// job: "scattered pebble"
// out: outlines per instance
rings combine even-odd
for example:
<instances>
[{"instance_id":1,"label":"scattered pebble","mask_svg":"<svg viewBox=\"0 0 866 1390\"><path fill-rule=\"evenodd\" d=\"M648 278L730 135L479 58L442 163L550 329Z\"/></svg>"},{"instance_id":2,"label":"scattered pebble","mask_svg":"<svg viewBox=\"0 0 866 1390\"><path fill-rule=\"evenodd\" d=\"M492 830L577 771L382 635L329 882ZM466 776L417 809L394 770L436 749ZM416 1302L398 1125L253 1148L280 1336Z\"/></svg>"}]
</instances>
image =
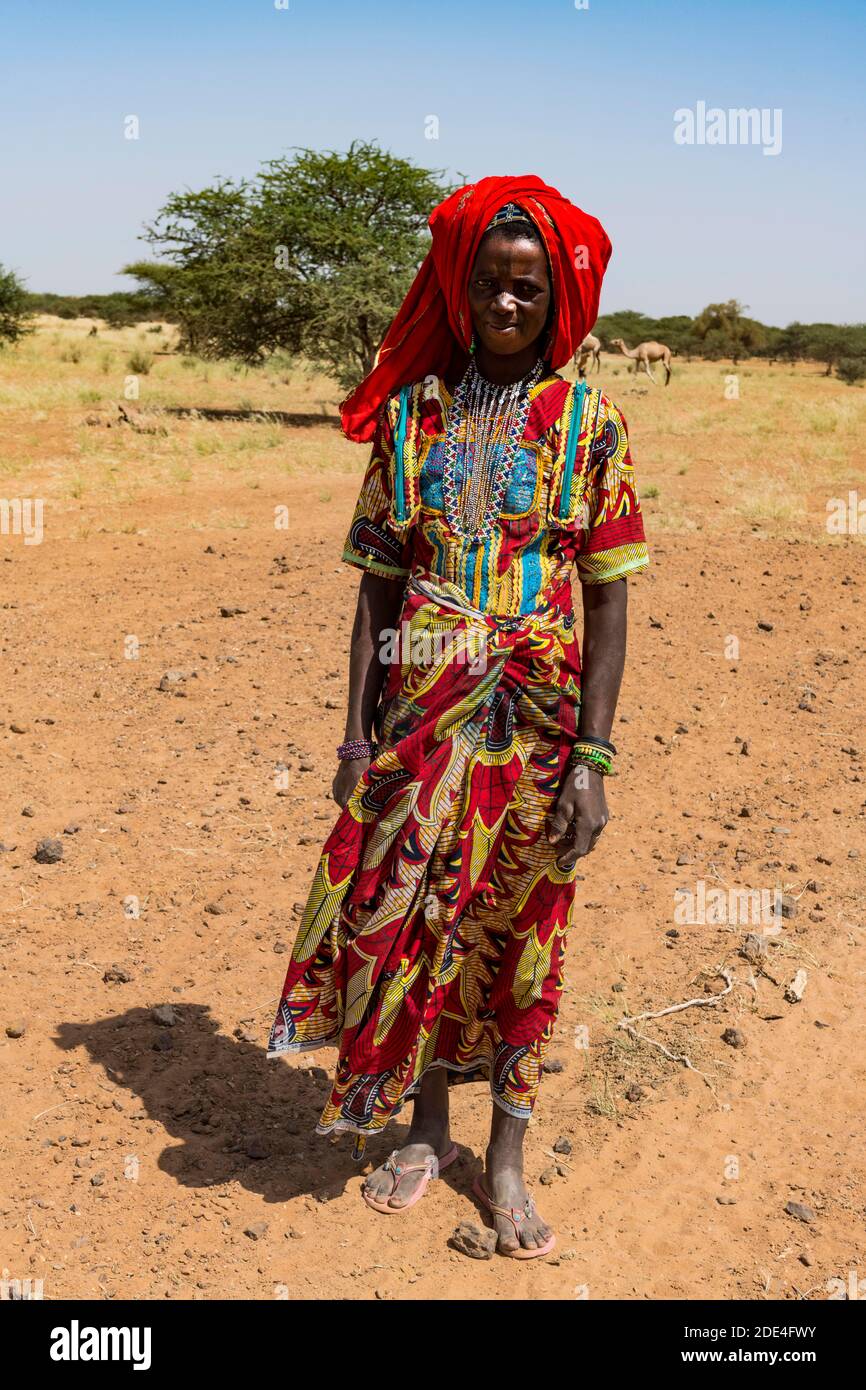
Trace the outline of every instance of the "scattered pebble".
<instances>
[{"instance_id":1,"label":"scattered pebble","mask_svg":"<svg viewBox=\"0 0 866 1390\"><path fill-rule=\"evenodd\" d=\"M474 1259L483 1260L492 1259L498 1240L495 1230L488 1228L480 1228L473 1223L461 1222L454 1230L449 1240L449 1245L460 1253Z\"/></svg>"},{"instance_id":2,"label":"scattered pebble","mask_svg":"<svg viewBox=\"0 0 866 1390\"><path fill-rule=\"evenodd\" d=\"M797 1003L802 1000L805 990L808 978L807 971L801 968L797 972L795 976L785 989L784 998L791 1003Z\"/></svg>"},{"instance_id":3,"label":"scattered pebble","mask_svg":"<svg viewBox=\"0 0 866 1390\"><path fill-rule=\"evenodd\" d=\"M157 688L161 691L166 691L185 682L189 679L197 677L197 671L193 670L172 669L165 672L161 678Z\"/></svg>"},{"instance_id":4,"label":"scattered pebble","mask_svg":"<svg viewBox=\"0 0 866 1390\"><path fill-rule=\"evenodd\" d=\"M748 933L745 938L741 950L741 954L746 958L753 961L757 961L767 954L767 939L762 935L758 933Z\"/></svg>"},{"instance_id":5,"label":"scattered pebble","mask_svg":"<svg viewBox=\"0 0 866 1390\"><path fill-rule=\"evenodd\" d=\"M172 1027L176 1025L178 1021L177 1013L171 1004L165 1004L152 1007L150 1015L152 1020L161 1026L166 1027Z\"/></svg>"},{"instance_id":6,"label":"scattered pebble","mask_svg":"<svg viewBox=\"0 0 866 1390\"><path fill-rule=\"evenodd\" d=\"M38 842L34 856L36 862L44 864L53 864L59 862L63 859L63 846L61 840L54 838L45 838Z\"/></svg>"},{"instance_id":7,"label":"scattered pebble","mask_svg":"<svg viewBox=\"0 0 866 1390\"><path fill-rule=\"evenodd\" d=\"M787 1202L784 1209L786 1213L805 1223L814 1223L816 1219L815 1212L807 1205L793 1200Z\"/></svg>"}]
</instances>

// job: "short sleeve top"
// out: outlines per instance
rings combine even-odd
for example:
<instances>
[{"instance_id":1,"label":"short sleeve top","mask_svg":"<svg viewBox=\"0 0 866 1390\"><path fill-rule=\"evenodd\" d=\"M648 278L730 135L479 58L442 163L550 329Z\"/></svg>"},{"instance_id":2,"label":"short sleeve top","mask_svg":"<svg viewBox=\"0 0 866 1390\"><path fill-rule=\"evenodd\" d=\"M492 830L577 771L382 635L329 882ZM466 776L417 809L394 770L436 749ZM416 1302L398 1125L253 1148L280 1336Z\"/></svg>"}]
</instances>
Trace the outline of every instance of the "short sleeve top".
<instances>
[{"instance_id":1,"label":"short sleeve top","mask_svg":"<svg viewBox=\"0 0 866 1390\"><path fill-rule=\"evenodd\" d=\"M564 463L568 416L574 398L565 379L552 372L531 389L529 415L491 535L470 540L453 531L446 516L443 490L446 430L454 392L437 376L413 385L402 418L400 397L392 397L383 410L342 558L379 575L405 580L411 574L432 576L459 586L471 607L499 616L516 616L534 611L575 571L583 584L602 584L645 569L649 560L625 419L618 409L600 390L585 392L573 477Z\"/></svg>"}]
</instances>

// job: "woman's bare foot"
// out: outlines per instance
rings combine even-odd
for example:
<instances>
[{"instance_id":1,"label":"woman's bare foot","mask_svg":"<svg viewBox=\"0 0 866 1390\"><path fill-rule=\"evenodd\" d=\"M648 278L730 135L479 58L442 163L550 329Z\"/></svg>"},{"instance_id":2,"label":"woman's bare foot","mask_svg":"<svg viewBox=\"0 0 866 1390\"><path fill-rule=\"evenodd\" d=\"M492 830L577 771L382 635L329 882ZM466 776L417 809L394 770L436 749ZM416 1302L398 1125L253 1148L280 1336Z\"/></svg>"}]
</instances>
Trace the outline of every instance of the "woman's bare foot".
<instances>
[{"instance_id":1,"label":"woman's bare foot","mask_svg":"<svg viewBox=\"0 0 866 1390\"><path fill-rule=\"evenodd\" d=\"M532 1205L528 1215L526 1206L529 1195L523 1179L523 1155L522 1148L527 1122L510 1116L495 1105L490 1141L486 1153L483 1186L493 1204L523 1213L516 1232L512 1221L506 1217L490 1213L498 1238L498 1249L504 1253L513 1252L522 1246L528 1250L540 1249L555 1234Z\"/></svg>"},{"instance_id":2,"label":"woman's bare foot","mask_svg":"<svg viewBox=\"0 0 866 1390\"><path fill-rule=\"evenodd\" d=\"M401 1165L423 1164L430 1157L443 1158L450 1148L448 1101L448 1078L444 1068L436 1068L428 1073L414 1102L413 1118L406 1144L396 1152L395 1162ZM396 1209L406 1206L424 1179L425 1173L420 1169L397 1176L383 1164L369 1175L364 1184L364 1191L374 1200Z\"/></svg>"}]
</instances>

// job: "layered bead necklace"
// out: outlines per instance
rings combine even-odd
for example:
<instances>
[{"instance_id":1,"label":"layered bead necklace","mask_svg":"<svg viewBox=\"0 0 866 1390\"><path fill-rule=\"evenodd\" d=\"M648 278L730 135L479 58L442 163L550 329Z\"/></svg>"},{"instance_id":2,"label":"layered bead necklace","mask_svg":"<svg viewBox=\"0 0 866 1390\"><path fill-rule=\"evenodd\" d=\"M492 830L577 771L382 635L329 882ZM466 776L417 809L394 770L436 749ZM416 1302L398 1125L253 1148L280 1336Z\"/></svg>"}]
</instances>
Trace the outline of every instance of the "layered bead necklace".
<instances>
[{"instance_id":1,"label":"layered bead necklace","mask_svg":"<svg viewBox=\"0 0 866 1390\"><path fill-rule=\"evenodd\" d=\"M496 385L480 375L473 359L455 391L446 431L443 487L445 515L453 531L469 541L477 541L489 536L499 513L518 447L523 437L529 410L529 392L544 375L544 363L540 358L530 373L519 381L506 385Z\"/></svg>"}]
</instances>

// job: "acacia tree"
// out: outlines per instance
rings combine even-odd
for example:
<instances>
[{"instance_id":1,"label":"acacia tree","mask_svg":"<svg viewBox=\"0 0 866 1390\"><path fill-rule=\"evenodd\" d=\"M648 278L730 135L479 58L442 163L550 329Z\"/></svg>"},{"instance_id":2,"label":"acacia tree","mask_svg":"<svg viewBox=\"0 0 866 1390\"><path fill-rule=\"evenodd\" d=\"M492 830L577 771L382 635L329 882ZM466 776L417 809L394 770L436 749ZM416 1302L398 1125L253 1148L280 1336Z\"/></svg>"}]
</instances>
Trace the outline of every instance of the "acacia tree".
<instances>
[{"instance_id":1,"label":"acacia tree","mask_svg":"<svg viewBox=\"0 0 866 1390\"><path fill-rule=\"evenodd\" d=\"M809 357L825 365L825 376L831 376L834 366L844 358L852 356L851 346L852 330L848 325L821 324L810 325L808 330L807 347Z\"/></svg>"},{"instance_id":2,"label":"acacia tree","mask_svg":"<svg viewBox=\"0 0 866 1390\"><path fill-rule=\"evenodd\" d=\"M744 307L738 300L733 299L725 302L708 305L695 320L692 332L695 339L701 343L704 356L711 358L730 357L734 365L738 365L740 358L762 349L766 342L765 328L759 322L745 317L742 312Z\"/></svg>"},{"instance_id":3,"label":"acacia tree","mask_svg":"<svg viewBox=\"0 0 866 1390\"><path fill-rule=\"evenodd\" d=\"M803 360L808 354L807 349L808 345L809 327L795 320L781 331L775 349L777 356L783 360L792 363Z\"/></svg>"},{"instance_id":4,"label":"acacia tree","mask_svg":"<svg viewBox=\"0 0 866 1390\"><path fill-rule=\"evenodd\" d=\"M243 181L220 180L211 188L172 194L151 224L147 224L142 238L159 251L164 259L155 262L139 261L124 267L123 272L141 281L153 303L154 309L180 324L182 348L208 357L237 356L250 362L279 343L279 327L272 292L263 286L262 256L256 249L252 215L252 187Z\"/></svg>"},{"instance_id":5,"label":"acacia tree","mask_svg":"<svg viewBox=\"0 0 866 1390\"><path fill-rule=\"evenodd\" d=\"M32 330L29 320L30 312L27 293L22 283L14 273L0 265L0 343L17 341Z\"/></svg>"},{"instance_id":6,"label":"acacia tree","mask_svg":"<svg viewBox=\"0 0 866 1390\"><path fill-rule=\"evenodd\" d=\"M438 172L420 168L381 149L374 143L354 142L345 153L297 149L291 157L268 161L253 182L220 181L211 189L172 195L143 236L162 258L126 267L181 324L184 344L206 356L238 356L250 362L277 348L300 352L330 372L347 389L372 366L375 354L430 241L425 226L431 207L450 191Z\"/></svg>"}]
</instances>

